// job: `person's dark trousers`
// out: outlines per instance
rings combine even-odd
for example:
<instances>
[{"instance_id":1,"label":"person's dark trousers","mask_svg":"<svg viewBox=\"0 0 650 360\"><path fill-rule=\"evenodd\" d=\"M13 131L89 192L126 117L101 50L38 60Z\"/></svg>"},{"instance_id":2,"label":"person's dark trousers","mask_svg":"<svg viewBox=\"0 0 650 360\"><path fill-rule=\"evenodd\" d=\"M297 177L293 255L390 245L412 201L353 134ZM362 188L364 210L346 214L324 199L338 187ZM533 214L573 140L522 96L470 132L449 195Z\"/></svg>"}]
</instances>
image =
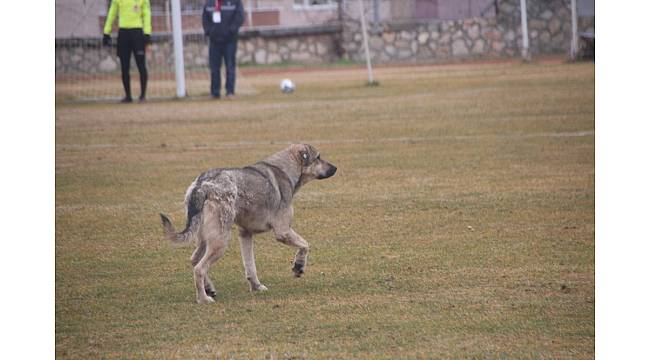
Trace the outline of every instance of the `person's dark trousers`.
<instances>
[{"instance_id":1,"label":"person's dark trousers","mask_svg":"<svg viewBox=\"0 0 650 360\"><path fill-rule=\"evenodd\" d=\"M237 40L234 40L219 42L210 41L209 52L209 57L211 76L211 93L213 97L220 97L221 79L221 74L220 70L222 62L225 62L226 72L226 82L225 86L227 95L234 95L235 91L236 67L236 62Z\"/></svg>"},{"instance_id":2,"label":"person's dark trousers","mask_svg":"<svg viewBox=\"0 0 650 360\"><path fill-rule=\"evenodd\" d=\"M130 61L131 55L133 52L139 72L141 91L140 98L144 99L146 94L147 80L148 76L146 67L145 50L145 38L142 29L137 28L131 29L120 28L118 33L117 46L117 51L121 66L122 80L125 93L127 99L131 99L130 76Z\"/></svg>"}]
</instances>

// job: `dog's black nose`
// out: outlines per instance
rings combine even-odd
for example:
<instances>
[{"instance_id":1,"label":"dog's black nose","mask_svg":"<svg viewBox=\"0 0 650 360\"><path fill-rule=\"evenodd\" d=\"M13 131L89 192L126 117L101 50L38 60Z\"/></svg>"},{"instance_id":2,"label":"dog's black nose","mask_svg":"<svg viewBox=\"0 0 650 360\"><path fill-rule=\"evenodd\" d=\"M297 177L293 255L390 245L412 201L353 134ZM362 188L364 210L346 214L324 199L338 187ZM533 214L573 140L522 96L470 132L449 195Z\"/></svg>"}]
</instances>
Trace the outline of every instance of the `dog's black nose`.
<instances>
[{"instance_id":1,"label":"dog's black nose","mask_svg":"<svg viewBox=\"0 0 650 360\"><path fill-rule=\"evenodd\" d=\"M333 165L331 165L331 166L328 170L326 174L326 177L330 177L334 175L336 173L337 169L337 167Z\"/></svg>"}]
</instances>

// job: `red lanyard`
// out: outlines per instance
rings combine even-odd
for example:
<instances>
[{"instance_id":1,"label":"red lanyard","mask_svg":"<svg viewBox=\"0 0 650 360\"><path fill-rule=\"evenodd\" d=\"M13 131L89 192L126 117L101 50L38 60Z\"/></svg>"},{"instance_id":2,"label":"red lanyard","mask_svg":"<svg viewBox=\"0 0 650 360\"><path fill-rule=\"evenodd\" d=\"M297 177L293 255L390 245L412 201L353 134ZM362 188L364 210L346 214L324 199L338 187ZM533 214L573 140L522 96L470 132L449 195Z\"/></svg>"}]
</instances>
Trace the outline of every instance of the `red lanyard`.
<instances>
[{"instance_id":1,"label":"red lanyard","mask_svg":"<svg viewBox=\"0 0 650 360\"><path fill-rule=\"evenodd\" d=\"M215 0L215 11L220 12L221 8L221 0Z\"/></svg>"}]
</instances>

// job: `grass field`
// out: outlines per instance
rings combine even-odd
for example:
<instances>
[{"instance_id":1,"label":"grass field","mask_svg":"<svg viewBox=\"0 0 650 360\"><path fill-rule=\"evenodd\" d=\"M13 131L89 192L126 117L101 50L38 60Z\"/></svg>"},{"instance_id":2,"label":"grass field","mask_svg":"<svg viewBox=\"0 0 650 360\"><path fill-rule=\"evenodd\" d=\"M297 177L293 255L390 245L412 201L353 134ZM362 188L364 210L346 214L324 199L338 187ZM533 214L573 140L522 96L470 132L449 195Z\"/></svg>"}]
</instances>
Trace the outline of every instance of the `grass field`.
<instances>
[{"instance_id":1,"label":"grass field","mask_svg":"<svg viewBox=\"0 0 650 360\"><path fill-rule=\"evenodd\" d=\"M246 78L257 94L219 103L202 99L127 105L108 104L56 105L56 358L264 358L268 359L327 358L594 358L594 64L548 63L540 64L507 63L380 68L376 73L380 87L364 87L364 69L325 69L288 73L284 70L249 73ZM291 142L309 142L340 169L334 178L306 185L296 197L294 227L311 244L310 263L304 278L294 279L289 267L295 251L277 242L270 233L256 237L256 258L260 280L271 289L267 293L249 294L235 237L224 257L210 271L219 291L216 304L199 306L195 302L190 257L193 248L175 248L163 238L158 213L168 213L178 229L184 224L183 195L195 176L208 168L244 166L283 148ZM276 87L285 76L297 83L297 93L283 96Z\"/></svg>"}]
</instances>

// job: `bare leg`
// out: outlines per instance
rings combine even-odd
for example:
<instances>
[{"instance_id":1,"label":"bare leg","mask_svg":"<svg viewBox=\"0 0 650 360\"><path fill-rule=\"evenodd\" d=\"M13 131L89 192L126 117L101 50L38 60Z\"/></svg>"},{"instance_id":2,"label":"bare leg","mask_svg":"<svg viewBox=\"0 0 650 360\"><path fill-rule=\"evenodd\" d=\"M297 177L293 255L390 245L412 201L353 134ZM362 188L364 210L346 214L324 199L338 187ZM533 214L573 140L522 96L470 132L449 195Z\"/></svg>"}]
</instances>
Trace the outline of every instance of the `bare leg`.
<instances>
[{"instance_id":1,"label":"bare leg","mask_svg":"<svg viewBox=\"0 0 650 360\"><path fill-rule=\"evenodd\" d=\"M260 282L258 278L254 256L252 234L244 229L240 228L239 233L242 260L244 265L246 278L250 284L250 291L254 292L257 291L265 291L269 289Z\"/></svg>"},{"instance_id":2,"label":"bare leg","mask_svg":"<svg viewBox=\"0 0 650 360\"><path fill-rule=\"evenodd\" d=\"M298 250L295 256L292 269L295 277L299 277L303 275L307 264L307 260L309 249L309 245L300 235L290 228L288 231L278 232L276 230L276 236L277 240L287 245L291 246L298 247Z\"/></svg>"}]
</instances>

